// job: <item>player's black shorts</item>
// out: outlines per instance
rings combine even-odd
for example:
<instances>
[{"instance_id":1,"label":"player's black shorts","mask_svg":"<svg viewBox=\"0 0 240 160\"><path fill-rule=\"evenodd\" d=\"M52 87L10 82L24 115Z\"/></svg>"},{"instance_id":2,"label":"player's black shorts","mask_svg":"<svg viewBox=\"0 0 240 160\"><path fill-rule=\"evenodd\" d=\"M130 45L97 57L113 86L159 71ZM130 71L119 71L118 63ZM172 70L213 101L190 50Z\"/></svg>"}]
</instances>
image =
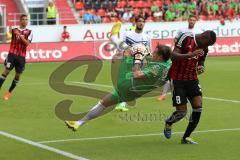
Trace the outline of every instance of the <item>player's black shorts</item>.
<instances>
[{"instance_id":1,"label":"player's black shorts","mask_svg":"<svg viewBox=\"0 0 240 160\"><path fill-rule=\"evenodd\" d=\"M172 80L172 84L173 90L172 98L173 106L176 106L183 105L187 103L187 99L190 100L194 97L197 96L202 96L201 86L200 85L198 80L190 80L186 81L180 80Z\"/></svg>"},{"instance_id":2,"label":"player's black shorts","mask_svg":"<svg viewBox=\"0 0 240 160\"><path fill-rule=\"evenodd\" d=\"M6 69L11 70L15 67L15 71L18 73L22 73L24 71L25 67L25 57L20 56L15 54L9 53L6 59L4 64L6 68Z\"/></svg>"}]
</instances>

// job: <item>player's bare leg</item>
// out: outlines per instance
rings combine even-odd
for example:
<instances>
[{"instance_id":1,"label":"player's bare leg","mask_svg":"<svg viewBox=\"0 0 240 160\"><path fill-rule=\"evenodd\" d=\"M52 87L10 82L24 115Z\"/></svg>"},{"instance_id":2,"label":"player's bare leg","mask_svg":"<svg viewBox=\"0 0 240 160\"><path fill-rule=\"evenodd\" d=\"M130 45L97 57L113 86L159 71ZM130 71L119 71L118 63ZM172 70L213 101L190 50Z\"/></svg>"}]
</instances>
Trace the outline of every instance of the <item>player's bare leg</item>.
<instances>
[{"instance_id":1,"label":"player's bare leg","mask_svg":"<svg viewBox=\"0 0 240 160\"><path fill-rule=\"evenodd\" d=\"M106 108L114 105L118 103L119 102L117 102L112 99L112 94L108 94L93 107L81 120L77 121L65 121L66 125L69 127L67 128L73 129L71 130L76 131L79 127L79 126L83 125L88 121L98 117L102 115L102 114L105 110Z\"/></svg>"},{"instance_id":2,"label":"player's bare leg","mask_svg":"<svg viewBox=\"0 0 240 160\"><path fill-rule=\"evenodd\" d=\"M191 116L189 120L189 123L182 139L182 143L185 144L197 144L197 142L194 142L192 139L190 142L189 138L192 132L194 131L198 124L201 116L202 108L202 97L200 96L196 96L192 98L190 102L191 102L192 108L192 112Z\"/></svg>"},{"instance_id":3,"label":"player's bare leg","mask_svg":"<svg viewBox=\"0 0 240 160\"><path fill-rule=\"evenodd\" d=\"M15 77L11 84L11 85L9 89L6 93L4 97L4 100L8 100L10 98L11 94L11 93L17 85L17 83L18 83L20 79L21 73L17 73L16 71L15 76Z\"/></svg>"},{"instance_id":4,"label":"player's bare leg","mask_svg":"<svg viewBox=\"0 0 240 160\"><path fill-rule=\"evenodd\" d=\"M165 122L164 134L166 138L169 138L167 139L171 138L172 132L172 127L173 123L175 123L179 121L186 116L187 112L187 104L182 105L176 106L176 111L172 113L172 114Z\"/></svg>"}]
</instances>

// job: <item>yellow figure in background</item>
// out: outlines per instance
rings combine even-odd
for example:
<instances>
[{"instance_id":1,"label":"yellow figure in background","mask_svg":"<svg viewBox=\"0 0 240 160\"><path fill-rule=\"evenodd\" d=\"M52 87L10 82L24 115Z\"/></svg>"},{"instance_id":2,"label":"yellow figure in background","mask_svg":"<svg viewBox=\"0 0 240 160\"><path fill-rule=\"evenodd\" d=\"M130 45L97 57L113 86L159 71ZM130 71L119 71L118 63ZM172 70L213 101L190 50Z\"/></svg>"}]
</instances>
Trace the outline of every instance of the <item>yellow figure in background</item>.
<instances>
[{"instance_id":1,"label":"yellow figure in background","mask_svg":"<svg viewBox=\"0 0 240 160\"><path fill-rule=\"evenodd\" d=\"M6 43L11 43L12 37L12 26L9 26L9 28L7 32L6 33Z\"/></svg>"}]
</instances>

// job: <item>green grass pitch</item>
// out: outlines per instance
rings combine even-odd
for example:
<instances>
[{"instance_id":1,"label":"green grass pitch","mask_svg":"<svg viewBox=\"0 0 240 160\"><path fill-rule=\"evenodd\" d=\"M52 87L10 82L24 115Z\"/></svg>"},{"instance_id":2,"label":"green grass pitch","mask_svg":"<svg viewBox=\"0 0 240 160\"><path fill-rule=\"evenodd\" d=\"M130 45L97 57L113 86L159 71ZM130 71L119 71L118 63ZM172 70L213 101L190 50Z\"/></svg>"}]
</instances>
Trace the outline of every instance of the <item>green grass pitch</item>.
<instances>
[{"instance_id":1,"label":"green grass pitch","mask_svg":"<svg viewBox=\"0 0 240 160\"><path fill-rule=\"evenodd\" d=\"M163 119L175 109L171 105L171 97L169 94L166 101L160 102L155 97L139 99L135 106L131 107L127 114L114 111L102 117L90 122L75 132L68 130L62 121L56 117L54 110L57 103L65 99L69 99L74 101L71 108L71 112L78 113L87 110L98 102L98 99L72 95L65 95L57 92L51 89L48 82L50 74L63 63L42 63L28 64L20 82L9 101L0 100L0 131L15 135L31 141L38 142L57 140L65 140L67 141L47 142L42 144L82 157L94 160L157 160L161 159L170 160L239 160L240 154L239 150L240 146L240 95L239 91L240 87L240 57L208 57L206 64L206 72L200 76L200 80L204 95L203 104L203 113L197 131L204 131L193 134L193 138L201 144L197 145L180 145L181 134L174 134L170 140L165 139L161 133L164 125ZM0 135L0 160L70 160L71 158L46 150ZM110 62L104 62L104 66L96 80L95 84L111 85L110 72ZM70 74L67 78L67 83L74 85L82 85L74 82L81 82L86 67L81 67ZM173 126L174 132L184 132L188 121L185 119ZM4 84L0 92L0 96L2 97L12 81L13 75L12 73ZM100 90L111 91L111 88L106 86L90 86ZM156 119L151 119L143 117L151 114L155 114L160 117ZM140 118L135 115L143 116ZM234 101L225 101L227 100L236 100ZM90 139L96 137L96 139Z\"/></svg>"}]
</instances>

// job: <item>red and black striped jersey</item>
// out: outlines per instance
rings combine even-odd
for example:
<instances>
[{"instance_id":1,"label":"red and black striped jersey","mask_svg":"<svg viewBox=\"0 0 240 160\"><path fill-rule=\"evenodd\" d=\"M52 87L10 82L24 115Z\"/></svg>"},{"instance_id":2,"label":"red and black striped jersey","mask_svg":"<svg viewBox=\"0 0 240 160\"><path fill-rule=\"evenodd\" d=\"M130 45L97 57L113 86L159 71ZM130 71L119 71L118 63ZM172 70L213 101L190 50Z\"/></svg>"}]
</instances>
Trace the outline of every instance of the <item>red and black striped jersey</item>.
<instances>
[{"instance_id":1,"label":"red and black striped jersey","mask_svg":"<svg viewBox=\"0 0 240 160\"><path fill-rule=\"evenodd\" d=\"M171 79L178 80L196 80L198 79L197 72L197 66L202 65L204 65L204 62L208 52L208 48L207 47L202 50L204 50L204 54L196 56L191 58L185 59L173 59L172 61L172 65L169 71L169 76ZM181 35L178 39L175 44L175 47L180 49L181 51L180 55L181 54L187 54L196 50L196 49L200 49L197 45L194 34L189 32Z\"/></svg>"},{"instance_id":2,"label":"red and black striped jersey","mask_svg":"<svg viewBox=\"0 0 240 160\"><path fill-rule=\"evenodd\" d=\"M24 57L26 56L26 53L27 47L23 41L15 34L15 32L19 32L21 36L22 35L23 35L25 39L29 40L31 43L33 35L31 30L27 29L28 28L22 29L18 28L14 28L13 30L12 28L12 39L10 47L9 53L18 55Z\"/></svg>"}]
</instances>

